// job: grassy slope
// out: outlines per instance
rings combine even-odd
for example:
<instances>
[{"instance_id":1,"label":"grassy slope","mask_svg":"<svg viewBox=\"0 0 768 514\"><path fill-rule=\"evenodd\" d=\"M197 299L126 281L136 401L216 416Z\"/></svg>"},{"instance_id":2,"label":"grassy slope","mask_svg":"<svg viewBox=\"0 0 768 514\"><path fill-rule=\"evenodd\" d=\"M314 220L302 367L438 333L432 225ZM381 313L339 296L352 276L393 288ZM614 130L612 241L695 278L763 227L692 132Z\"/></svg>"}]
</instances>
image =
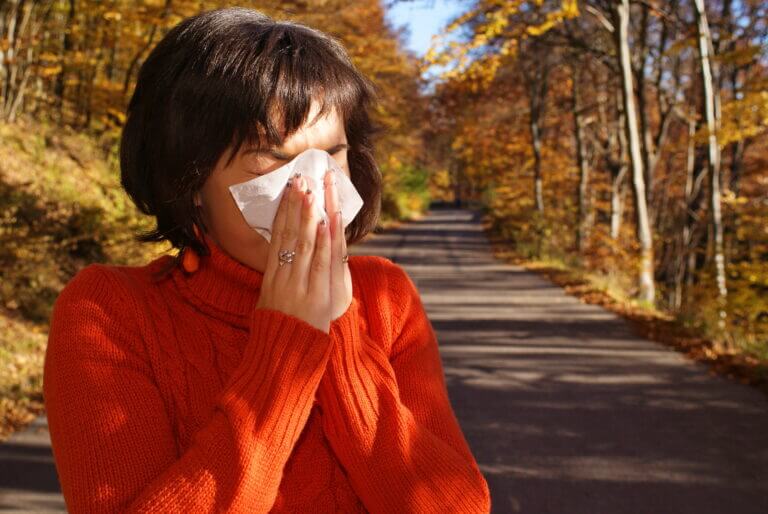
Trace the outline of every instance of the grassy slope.
<instances>
[{"instance_id":1,"label":"grassy slope","mask_svg":"<svg viewBox=\"0 0 768 514\"><path fill-rule=\"evenodd\" d=\"M99 141L68 130L29 120L22 120L12 125L0 123L0 420L0 441L42 412L42 372L50 310L59 291L79 269L91 262L134 264L143 263L163 253L167 247L139 245L131 240L135 230L149 228L149 220L139 215L119 185L114 134Z\"/></svg>"}]
</instances>

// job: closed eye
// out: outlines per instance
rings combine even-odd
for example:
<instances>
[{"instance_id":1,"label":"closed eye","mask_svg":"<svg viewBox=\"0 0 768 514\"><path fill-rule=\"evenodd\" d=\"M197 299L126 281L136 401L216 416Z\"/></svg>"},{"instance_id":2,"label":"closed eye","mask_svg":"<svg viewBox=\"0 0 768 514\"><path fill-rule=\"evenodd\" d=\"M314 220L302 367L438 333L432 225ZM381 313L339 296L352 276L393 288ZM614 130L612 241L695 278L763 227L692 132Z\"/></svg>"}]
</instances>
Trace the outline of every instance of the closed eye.
<instances>
[{"instance_id":1,"label":"closed eye","mask_svg":"<svg viewBox=\"0 0 768 514\"><path fill-rule=\"evenodd\" d=\"M296 157L294 156L287 156L279 153L274 150L270 150L269 155L275 159L281 161L289 161ZM347 144L340 144L326 150L329 154L334 155L345 149L349 149Z\"/></svg>"},{"instance_id":2,"label":"closed eye","mask_svg":"<svg viewBox=\"0 0 768 514\"><path fill-rule=\"evenodd\" d=\"M262 170L258 171L244 170L250 175L257 177L262 176L270 172L266 172L262 171L275 163L269 161L287 162L296 157L287 156L273 150L261 152L246 151L246 154L261 154L261 157L256 159L256 166ZM343 150L348 149L348 144L340 144L327 150L329 154L334 156L338 154Z\"/></svg>"}]
</instances>

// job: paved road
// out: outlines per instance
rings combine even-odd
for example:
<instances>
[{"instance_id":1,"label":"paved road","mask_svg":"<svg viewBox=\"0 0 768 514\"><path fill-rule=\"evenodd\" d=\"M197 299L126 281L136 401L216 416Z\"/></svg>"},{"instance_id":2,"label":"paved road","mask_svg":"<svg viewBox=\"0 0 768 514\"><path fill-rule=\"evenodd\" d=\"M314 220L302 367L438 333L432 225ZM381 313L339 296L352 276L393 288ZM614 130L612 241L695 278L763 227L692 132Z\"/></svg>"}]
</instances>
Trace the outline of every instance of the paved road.
<instances>
[{"instance_id":1,"label":"paved road","mask_svg":"<svg viewBox=\"0 0 768 514\"><path fill-rule=\"evenodd\" d=\"M533 273L494 260L475 212L435 208L422 220L371 238L350 253L385 255L404 267L417 285L439 339L449 393L463 430L491 488L494 513L574 514L631 513L768 514L768 402L758 391L708 374L706 368L661 345L637 338L623 321L599 307L584 304ZM20 434L0 448L0 509L53 510L62 506L42 417L40 435Z\"/></svg>"},{"instance_id":2,"label":"paved road","mask_svg":"<svg viewBox=\"0 0 768 514\"><path fill-rule=\"evenodd\" d=\"M519 267L495 262L475 214L466 211L433 210L425 219L370 242L364 252L387 255L405 268L415 281L439 339L450 394L457 416L492 491L493 513L575 514L622 513L768 514L768 401L755 390L708 374L705 367L660 344L637 338L621 319L599 307L583 304L546 280Z\"/></svg>"}]
</instances>

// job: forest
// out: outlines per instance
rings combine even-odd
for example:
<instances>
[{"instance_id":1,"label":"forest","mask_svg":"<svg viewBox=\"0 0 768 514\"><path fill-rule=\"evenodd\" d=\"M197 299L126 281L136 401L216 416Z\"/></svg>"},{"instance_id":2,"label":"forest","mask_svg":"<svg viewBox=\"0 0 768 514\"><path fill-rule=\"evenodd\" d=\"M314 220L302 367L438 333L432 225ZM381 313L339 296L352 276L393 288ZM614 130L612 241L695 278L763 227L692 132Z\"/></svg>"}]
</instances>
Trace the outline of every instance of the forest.
<instances>
[{"instance_id":1,"label":"forest","mask_svg":"<svg viewBox=\"0 0 768 514\"><path fill-rule=\"evenodd\" d=\"M56 295L78 270L92 262L137 264L172 249L136 244L133 234L150 226L119 188L118 141L137 73L151 49L171 27L197 12L236 4L319 28L341 41L357 66L375 84L380 101L374 116L381 129L376 156L384 181L381 226L419 216L434 201L471 203L483 209L493 234L520 257L574 271L620 301L669 320L753 364L768 362L768 4L759 0L536 0L473 0L435 39L424 57L405 49L403 29L391 26L385 16L388 5L378 0L243 1L175 0L1 0L0 5L0 353L0 409L6 422L0 435L32 418L41 408L40 388L47 321ZM426 72L436 70L438 78L427 82Z\"/></svg>"},{"instance_id":2,"label":"forest","mask_svg":"<svg viewBox=\"0 0 768 514\"><path fill-rule=\"evenodd\" d=\"M768 351L768 147L767 4L759 1L627 1L499 2L480 1L447 28L425 58L426 66L438 64L448 68L429 103L440 123L432 137L432 155L441 155L440 183L477 198L489 209L494 228L522 254L594 273L616 294L644 308L660 311L729 346L765 359ZM446 37L461 33L460 41Z\"/></svg>"}]
</instances>

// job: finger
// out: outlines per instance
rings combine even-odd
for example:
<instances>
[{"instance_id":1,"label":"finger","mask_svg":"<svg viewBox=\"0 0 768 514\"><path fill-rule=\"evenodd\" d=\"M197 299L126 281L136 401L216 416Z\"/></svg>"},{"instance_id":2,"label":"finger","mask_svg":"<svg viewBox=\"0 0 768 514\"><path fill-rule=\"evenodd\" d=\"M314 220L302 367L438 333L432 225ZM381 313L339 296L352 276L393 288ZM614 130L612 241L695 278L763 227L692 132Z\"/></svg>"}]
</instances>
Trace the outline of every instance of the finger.
<instances>
[{"instance_id":1,"label":"finger","mask_svg":"<svg viewBox=\"0 0 768 514\"><path fill-rule=\"evenodd\" d=\"M279 265L278 260L278 252L280 248L280 234L285 223L286 216L290 206L291 191L296 187L294 177L290 177L282 194L280 202L273 222L267 261L264 275L265 281L274 274Z\"/></svg>"},{"instance_id":2,"label":"finger","mask_svg":"<svg viewBox=\"0 0 768 514\"><path fill-rule=\"evenodd\" d=\"M332 222L332 214L340 209L339 205L337 185L335 184L336 178L335 173L329 169L326 172L324 178L325 208L329 218L329 222Z\"/></svg>"},{"instance_id":3,"label":"finger","mask_svg":"<svg viewBox=\"0 0 768 514\"><path fill-rule=\"evenodd\" d=\"M338 277L343 277L344 268L347 264L341 261L346 252L346 243L344 230L342 224L342 218L341 211L339 210L334 213L333 219L334 229L334 235L332 243L332 273Z\"/></svg>"},{"instance_id":4,"label":"finger","mask_svg":"<svg viewBox=\"0 0 768 514\"><path fill-rule=\"evenodd\" d=\"M349 262L343 262L342 258L348 254L347 244L345 230L342 224L342 212L340 209L338 212L339 221L338 222L340 229L340 235L341 233L340 242L341 249L340 256L340 262L342 263L342 267L347 266Z\"/></svg>"},{"instance_id":5,"label":"finger","mask_svg":"<svg viewBox=\"0 0 768 514\"><path fill-rule=\"evenodd\" d=\"M343 271L343 266L340 265L345 245L343 232L343 228L340 228L341 223L340 218L341 204L336 179L336 175L332 170L328 170L324 178L324 182L326 191L326 208L332 228L331 246L332 270ZM335 218L339 212L339 219ZM342 237L337 237L339 233Z\"/></svg>"},{"instance_id":6,"label":"finger","mask_svg":"<svg viewBox=\"0 0 768 514\"><path fill-rule=\"evenodd\" d=\"M317 229L317 225L319 220L315 210L314 204L317 200L316 199L317 192L307 188L300 209L300 221L298 231L298 237L294 249L296 253L294 261L291 265L290 281L298 287L298 291L302 293L306 292L308 285L308 281L309 269L315 247L315 242Z\"/></svg>"},{"instance_id":7,"label":"finger","mask_svg":"<svg viewBox=\"0 0 768 514\"><path fill-rule=\"evenodd\" d=\"M292 185L287 208L285 214L284 222L278 232L274 251L276 258L279 250L294 250L298 236L298 229L300 222L304 182L303 178L299 175ZM278 282L284 283L290 275L289 271L284 273L283 270L288 270L294 263L287 263L283 266L279 266L279 261L275 277Z\"/></svg>"},{"instance_id":8,"label":"finger","mask_svg":"<svg viewBox=\"0 0 768 514\"><path fill-rule=\"evenodd\" d=\"M330 223L317 225L316 243L312 260L308 286L308 291L309 295L315 298L325 298L321 295L330 295L331 238L330 229Z\"/></svg>"}]
</instances>

